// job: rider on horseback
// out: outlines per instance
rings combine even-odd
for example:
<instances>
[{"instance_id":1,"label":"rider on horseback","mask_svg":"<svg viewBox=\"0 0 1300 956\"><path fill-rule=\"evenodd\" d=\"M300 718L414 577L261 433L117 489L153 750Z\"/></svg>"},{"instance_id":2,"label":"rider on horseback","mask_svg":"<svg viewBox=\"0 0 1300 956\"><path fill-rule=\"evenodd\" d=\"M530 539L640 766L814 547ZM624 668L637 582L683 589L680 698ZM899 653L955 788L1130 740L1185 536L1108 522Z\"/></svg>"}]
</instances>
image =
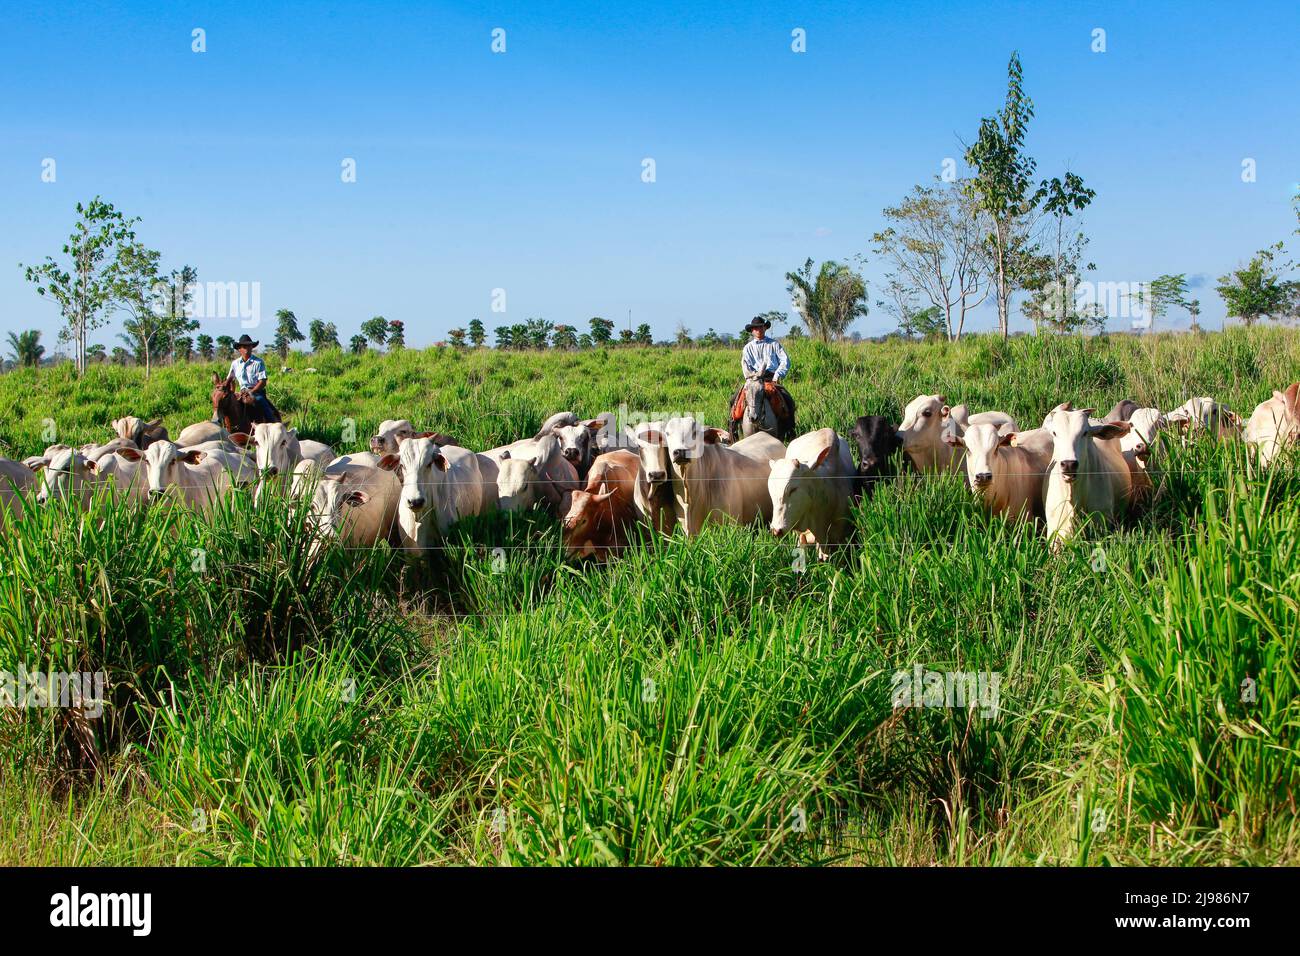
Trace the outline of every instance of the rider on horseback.
<instances>
[{"instance_id":1,"label":"rider on horseback","mask_svg":"<svg viewBox=\"0 0 1300 956\"><path fill-rule=\"evenodd\" d=\"M264 362L253 354L253 350L259 345L258 341L252 340L245 332L235 344L239 355L232 361L229 372L229 377L241 390L241 399L244 392L249 393L259 409L263 420L274 422L280 420L279 413L271 403L265 392L267 373Z\"/></svg>"},{"instance_id":2,"label":"rider on horseback","mask_svg":"<svg viewBox=\"0 0 1300 956\"><path fill-rule=\"evenodd\" d=\"M795 436L795 402L780 381L788 374L790 367L789 357L780 343L765 334L771 327L771 321L759 315L746 325L744 331L752 336L742 349L741 366L746 382L755 381L770 383L779 394L773 404L777 419L775 437L787 442ZM730 429L733 440L739 437L745 410L741 400L746 387L743 383L731 402Z\"/></svg>"}]
</instances>

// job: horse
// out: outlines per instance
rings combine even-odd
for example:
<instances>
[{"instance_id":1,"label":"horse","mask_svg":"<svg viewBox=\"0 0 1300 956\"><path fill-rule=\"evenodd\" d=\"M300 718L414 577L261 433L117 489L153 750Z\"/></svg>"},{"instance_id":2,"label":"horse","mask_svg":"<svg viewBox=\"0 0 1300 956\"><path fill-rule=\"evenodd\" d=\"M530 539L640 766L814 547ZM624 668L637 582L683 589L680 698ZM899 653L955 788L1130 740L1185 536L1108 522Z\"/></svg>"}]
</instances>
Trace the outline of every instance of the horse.
<instances>
[{"instance_id":1,"label":"horse","mask_svg":"<svg viewBox=\"0 0 1300 956\"><path fill-rule=\"evenodd\" d=\"M214 373L212 397L214 417L220 419L229 433L250 433L254 425L266 422L281 422L280 416L276 412L272 417L268 417L260 404L256 402L251 393L241 393L240 387L233 377L229 376L224 379Z\"/></svg>"},{"instance_id":2,"label":"horse","mask_svg":"<svg viewBox=\"0 0 1300 956\"><path fill-rule=\"evenodd\" d=\"M779 416L774 407L763 379L755 377L746 379L733 402L733 413L729 416L733 441L764 431L782 441L788 441L794 437L795 427L793 402L786 391L780 398L787 404L786 417ZM743 409L738 420L734 413L743 400Z\"/></svg>"}]
</instances>

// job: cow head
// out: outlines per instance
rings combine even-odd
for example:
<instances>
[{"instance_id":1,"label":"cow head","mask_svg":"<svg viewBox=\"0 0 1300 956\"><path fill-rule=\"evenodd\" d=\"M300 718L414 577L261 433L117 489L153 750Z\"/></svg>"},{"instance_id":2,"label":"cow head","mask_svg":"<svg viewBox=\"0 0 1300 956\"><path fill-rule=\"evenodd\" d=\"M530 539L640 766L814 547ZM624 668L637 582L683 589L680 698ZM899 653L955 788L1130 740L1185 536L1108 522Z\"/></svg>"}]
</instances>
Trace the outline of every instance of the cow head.
<instances>
[{"instance_id":1,"label":"cow head","mask_svg":"<svg viewBox=\"0 0 1300 956\"><path fill-rule=\"evenodd\" d=\"M577 468L581 463L590 461L597 436L605 424L604 420L598 418L570 425L555 425L551 431L559 440L560 451L563 457Z\"/></svg>"},{"instance_id":2,"label":"cow head","mask_svg":"<svg viewBox=\"0 0 1300 956\"><path fill-rule=\"evenodd\" d=\"M664 421L641 423L637 428L635 434L642 471L651 497L668 479L669 466L666 440L664 436Z\"/></svg>"},{"instance_id":3,"label":"cow head","mask_svg":"<svg viewBox=\"0 0 1300 956\"><path fill-rule=\"evenodd\" d=\"M817 490L813 483L825 479L815 473L826 460L836 445L832 441L812 461L802 461L796 458L774 459L770 461L770 474L768 480L768 491L773 504L773 514L770 524L770 531L779 537L792 529L804 530L808 528L817 496Z\"/></svg>"},{"instance_id":4,"label":"cow head","mask_svg":"<svg viewBox=\"0 0 1300 956\"><path fill-rule=\"evenodd\" d=\"M902 440L898 434L898 429L883 416L863 416L858 418L851 433L859 449L859 475L873 477L881 474L892 456L902 448Z\"/></svg>"},{"instance_id":5,"label":"cow head","mask_svg":"<svg viewBox=\"0 0 1300 956\"><path fill-rule=\"evenodd\" d=\"M161 498L178 480L178 469L186 465L197 465L207 458L207 453L196 449L182 449L169 440L153 442L144 452L128 448L120 448L114 453L128 461L139 461L143 459L150 498Z\"/></svg>"},{"instance_id":6,"label":"cow head","mask_svg":"<svg viewBox=\"0 0 1300 956\"><path fill-rule=\"evenodd\" d=\"M1093 423L1090 418L1095 410L1090 408L1074 410L1068 402L1057 406L1049 415L1045 425L1053 439L1053 454L1052 467L1057 469L1066 484L1073 484L1079 473L1080 462L1092 462L1094 458L1092 451L1093 439L1104 441L1119 438L1128 433L1131 427L1129 422Z\"/></svg>"},{"instance_id":7,"label":"cow head","mask_svg":"<svg viewBox=\"0 0 1300 956\"><path fill-rule=\"evenodd\" d=\"M254 426L251 438L255 445L257 471L264 477L290 474L301 458L300 444L296 429L289 428L282 423L260 423Z\"/></svg>"},{"instance_id":8,"label":"cow head","mask_svg":"<svg viewBox=\"0 0 1300 956\"><path fill-rule=\"evenodd\" d=\"M906 407L897 434L904 452L917 447L932 445L938 442L943 423L951 410L944 395L922 395L912 400Z\"/></svg>"},{"instance_id":9,"label":"cow head","mask_svg":"<svg viewBox=\"0 0 1300 956\"><path fill-rule=\"evenodd\" d=\"M45 464L36 469L38 478L35 500L39 506L55 500L73 500L79 497L84 505L89 500L91 485L98 470L96 463L85 458L78 449L63 448L40 460Z\"/></svg>"},{"instance_id":10,"label":"cow head","mask_svg":"<svg viewBox=\"0 0 1300 956\"><path fill-rule=\"evenodd\" d=\"M1015 432L1000 433L998 426L991 424L970 425L961 436L948 434L943 438L948 444L965 448L965 463L970 489L977 494L982 494L992 486L995 476L999 470L999 450L1013 444Z\"/></svg>"},{"instance_id":11,"label":"cow head","mask_svg":"<svg viewBox=\"0 0 1300 956\"><path fill-rule=\"evenodd\" d=\"M370 450L377 455L398 454L400 444L414 435L414 429L411 422L407 420L386 420L381 422L376 433L370 440Z\"/></svg>"},{"instance_id":12,"label":"cow head","mask_svg":"<svg viewBox=\"0 0 1300 956\"><path fill-rule=\"evenodd\" d=\"M417 522L435 509L445 491L443 485L449 464L440 447L428 438L412 438L402 442L398 454L385 454L377 464L382 469L395 472L402 485L400 496L399 514L413 516Z\"/></svg>"},{"instance_id":13,"label":"cow head","mask_svg":"<svg viewBox=\"0 0 1300 956\"><path fill-rule=\"evenodd\" d=\"M1144 463L1148 460L1159 433L1166 426L1166 419L1158 409L1149 407L1132 409L1129 417L1130 431L1120 439L1121 450L1126 453L1132 452L1137 460Z\"/></svg>"},{"instance_id":14,"label":"cow head","mask_svg":"<svg viewBox=\"0 0 1300 956\"><path fill-rule=\"evenodd\" d=\"M553 449L550 445L543 446L539 445L530 457L512 457L508 451L503 453L498 465L497 487L498 491L498 509L504 511L516 511L528 509L537 501L537 486L541 480L540 471Z\"/></svg>"}]
</instances>

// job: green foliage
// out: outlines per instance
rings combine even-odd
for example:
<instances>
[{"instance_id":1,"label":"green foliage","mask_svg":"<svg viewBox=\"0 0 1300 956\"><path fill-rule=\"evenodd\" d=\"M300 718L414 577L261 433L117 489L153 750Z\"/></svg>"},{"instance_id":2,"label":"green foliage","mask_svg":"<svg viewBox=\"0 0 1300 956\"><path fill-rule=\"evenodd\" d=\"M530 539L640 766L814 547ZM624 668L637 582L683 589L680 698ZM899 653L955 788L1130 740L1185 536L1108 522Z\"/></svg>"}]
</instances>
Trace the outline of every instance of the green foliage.
<instances>
[{"instance_id":1,"label":"green foliage","mask_svg":"<svg viewBox=\"0 0 1300 956\"><path fill-rule=\"evenodd\" d=\"M1300 283L1284 281L1274 263L1275 254L1283 248L1279 244L1257 253L1244 268L1235 270L1220 278L1216 290L1226 305L1228 317L1240 317L1247 326L1251 326L1261 318L1281 319L1300 310Z\"/></svg>"}]
</instances>

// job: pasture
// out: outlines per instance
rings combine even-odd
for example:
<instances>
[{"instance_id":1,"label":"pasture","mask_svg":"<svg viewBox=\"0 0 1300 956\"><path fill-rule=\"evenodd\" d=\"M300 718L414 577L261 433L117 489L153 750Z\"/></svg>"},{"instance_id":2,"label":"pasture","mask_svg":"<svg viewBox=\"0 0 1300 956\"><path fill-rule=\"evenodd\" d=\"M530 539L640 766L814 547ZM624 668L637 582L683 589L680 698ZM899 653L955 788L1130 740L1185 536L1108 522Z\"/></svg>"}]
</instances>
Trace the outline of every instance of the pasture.
<instances>
[{"instance_id":1,"label":"pasture","mask_svg":"<svg viewBox=\"0 0 1300 956\"><path fill-rule=\"evenodd\" d=\"M416 581L388 548L310 550L304 510L237 492L210 515L108 503L30 509L0 536L0 670L106 671L108 705L98 720L51 708L0 708L0 863L81 864L1035 864L1300 864L1295 788L1300 781L1300 477L1294 452L1264 476L1249 473L1240 442L1168 442L1151 465L1157 495L1147 515L1086 534L1054 555L1040 531L984 515L960 476L900 476L855 509L853 540L821 563L760 528L712 527L698 540L645 538L604 566L564 561L558 522L540 513L493 515L460 523ZM976 409L1002 409L1030 428L1061 400L1105 410L1124 396L1165 409L1210 394L1241 414L1300 377L1300 335L1259 327L1198 336L969 338L956 344L790 344L800 432L827 425L845 434L859 414L898 416L913 396L941 392ZM379 420L404 417L480 450L531 434L552 411L691 411L717 426L739 377L739 350L624 347L586 352L404 351L389 355L290 355L288 375L270 358L272 399L302 436L360 451ZM0 454L20 460L51 443L108 439L108 421L129 413L179 426L208 418L212 366L196 364L154 371L95 365L79 380L65 367L0 376ZM899 674L996 674L996 706L893 706Z\"/></svg>"}]
</instances>

